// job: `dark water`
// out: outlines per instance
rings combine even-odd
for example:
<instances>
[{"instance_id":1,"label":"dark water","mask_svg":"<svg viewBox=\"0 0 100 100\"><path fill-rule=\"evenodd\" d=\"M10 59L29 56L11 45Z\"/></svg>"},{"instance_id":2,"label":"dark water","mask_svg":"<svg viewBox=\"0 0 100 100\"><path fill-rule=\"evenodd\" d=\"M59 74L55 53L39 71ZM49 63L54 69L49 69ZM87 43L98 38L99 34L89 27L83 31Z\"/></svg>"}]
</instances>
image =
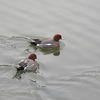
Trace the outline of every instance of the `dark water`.
<instances>
[{"instance_id":1,"label":"dark water","mask_svg":"<svg viewBox=\"0 0 100 100\"><path fill-rule=\"evenodd\" d=\"M15 0L4 0L0 2L0 99L5 100L33 100L92 100L99 100L100 98L100 40L100 1L98 0L57 0L53 1L39 0L38 1L34 0L21 0L23 1L18 0L14 1ZM61 44L58 48L51 50L42 50L33 46L30 46L28 42L28 38L32 38L50 37L52 38L54 34L58 34L56 33L61 33L65 40L61 40ZM37 61L39 64L39 69L35 71L31 72L25 72L27 73L19 72L17 74L15 67L18 62L23 58L25 58L32 53L36 53L38 57Z\"/></svg>"}]
</instances>

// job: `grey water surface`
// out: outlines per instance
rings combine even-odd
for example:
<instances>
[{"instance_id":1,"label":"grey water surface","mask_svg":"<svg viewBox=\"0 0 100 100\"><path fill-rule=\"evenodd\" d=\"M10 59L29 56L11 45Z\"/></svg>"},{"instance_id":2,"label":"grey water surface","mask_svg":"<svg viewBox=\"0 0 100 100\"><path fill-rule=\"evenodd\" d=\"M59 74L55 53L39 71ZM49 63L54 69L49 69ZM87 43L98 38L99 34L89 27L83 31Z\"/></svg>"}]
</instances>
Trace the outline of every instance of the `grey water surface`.
<instances>
[{"instance_id":1,"label":"grey water surface","mask_svg":"<svg viewBox=\"0 0 100 100\"><path fill-rule=\"evenodd\" d=\"M100 100L100 0L0 0L0 100ZM52 38L56 34L61 33L65 40L61 40L61 44L59 48L48 50L42 50L33 46L28 43L28 38L39 38L48 37ZM16 64L23 58L25 58L32 53L36 53L38 58L37 61L39 64L39 69L35 71L23 73L24 72L17 72L15 68Z\"/></svg>"}]
</instances>

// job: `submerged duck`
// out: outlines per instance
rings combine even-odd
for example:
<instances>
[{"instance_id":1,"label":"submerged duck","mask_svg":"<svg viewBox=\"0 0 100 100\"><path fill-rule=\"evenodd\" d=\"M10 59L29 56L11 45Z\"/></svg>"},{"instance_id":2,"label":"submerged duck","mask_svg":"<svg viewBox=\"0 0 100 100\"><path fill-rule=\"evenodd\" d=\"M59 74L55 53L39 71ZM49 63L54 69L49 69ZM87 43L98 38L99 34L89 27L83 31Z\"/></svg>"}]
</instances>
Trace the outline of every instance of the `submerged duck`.
<instances>
[{"instance_id":1,"label":"submerged duck","mask_svg":"<svg viewBox=\"0 0 100 100\"><path fill-rule=\"evenodd\" d=\"M18 70L16 71L22 70L26 71L35 70L33 69L37 68L37 62L34 60L37 58L36 54L31 54L29 57L21 60L16 68Z\"/></svg>"},{"instance_id":2,"label":"submerged duck","mask_svg":"<svg viewBox=\"0 0 100 100\"><path fill-rule=\"evenodd\" d=\"M48 38L38 39L30 39L29 43L30 41L30 44L35 45L42 48L54 48L60 45L60 44L59 40L63 38L62 37L61 34L58 34L54 35L53 40L52 38Z\"/></svg>"}]
</instances>

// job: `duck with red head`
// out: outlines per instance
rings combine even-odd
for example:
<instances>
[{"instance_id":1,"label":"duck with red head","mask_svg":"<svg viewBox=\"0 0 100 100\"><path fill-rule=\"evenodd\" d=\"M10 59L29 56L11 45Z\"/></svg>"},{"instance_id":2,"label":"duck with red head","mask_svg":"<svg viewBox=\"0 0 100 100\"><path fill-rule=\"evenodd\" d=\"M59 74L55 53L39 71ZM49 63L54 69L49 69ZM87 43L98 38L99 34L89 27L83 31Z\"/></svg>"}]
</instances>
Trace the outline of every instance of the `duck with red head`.
<instances>
[{"instance_id":1,"label":"duck with red head","mask_svg":"<svg viewBox=\"0 0 100 100\"><path fill-rule=\"evenodd\" d=\"M28 59L32 59L34 62L36 58L37 60L37 58L36 54L32 54L28 57Z\"/></svg>"},{"instance_id":2,"label":"duck with red head","mask_svg":"<svg viewBox=\"0 0 100 100\"><path fill-rule=\"evenodd\" d=\"M48 38L38 39L30 39L29 43L30 41L30 44L35 45L42 48L54 48L60 45L60 44L59 40L62 39L62 35L61 34L58 34L54 35L53 40L52 38Z\"/></svg>"},{"instance_id":3,"label":"duck with red head","mask_svg":"<svg viewBox=\"0 0 100 100\"><path fill-rule=\"evenodd\" d=\"M34 60L37 58L36 54L32 54L30 55L29 56L29 57L21 60L16 68L18 72L20 70L28 71L33 70L37 68L37 62Z\"/></svg>"}]
</instances>

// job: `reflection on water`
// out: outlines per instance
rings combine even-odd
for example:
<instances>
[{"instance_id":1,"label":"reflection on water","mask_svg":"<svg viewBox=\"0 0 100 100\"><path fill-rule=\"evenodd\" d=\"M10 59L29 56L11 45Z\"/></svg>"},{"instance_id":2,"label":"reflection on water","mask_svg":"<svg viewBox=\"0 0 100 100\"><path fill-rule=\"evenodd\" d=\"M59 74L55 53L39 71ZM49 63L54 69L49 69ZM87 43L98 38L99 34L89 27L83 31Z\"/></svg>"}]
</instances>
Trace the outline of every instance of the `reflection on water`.
<instances>
[{"instance_id":1,"label":"reflection on water","mask_svg":"<svg viewBox=\"0 0 100 100\"><path fill-rule=\"evenodd\" d=\"M13 78L16 78L20 80L22 79L21 74L25 73L23 72L25 71L17 71Z\"/></svg>"},{"instance_id":2,"label":"reflection on water","mask_svg":"<svg viewBox=\"0 0 100 100\"><path fill-rule=\"evenodd\" d=\"M16 73L13 78L16 78L20 80L22 79L21 75L24 74L29 73L29 72L37 74L38 72L38 68L35 69L31 71L26 71L20 70L22 71L16 71Z\"/></svg>"},{"instance_id":3,"label":"reflection on water","mask_svg":"<svg viewBox=\"0 0 100 100\"><path fill-rule=\"evenodd\" d=\"M33 46L34 51L38 50L44 54L45 55L49 54L53 54L55 56L59 56L60 54L60 47L58 46L57 48L49 49L45 49L41 48L31 45L32 48Z\"/></svg>"}]
</instances>

